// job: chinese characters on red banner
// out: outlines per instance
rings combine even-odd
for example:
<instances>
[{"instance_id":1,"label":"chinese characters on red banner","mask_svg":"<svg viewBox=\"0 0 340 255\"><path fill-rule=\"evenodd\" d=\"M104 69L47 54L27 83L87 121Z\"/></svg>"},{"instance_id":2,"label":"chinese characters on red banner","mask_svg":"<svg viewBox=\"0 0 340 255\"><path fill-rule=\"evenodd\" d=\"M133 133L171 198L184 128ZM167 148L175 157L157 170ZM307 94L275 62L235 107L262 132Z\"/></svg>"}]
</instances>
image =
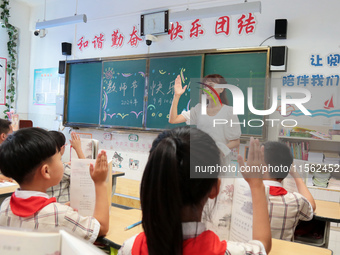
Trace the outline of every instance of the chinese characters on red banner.
<instances>
[{"instance_id":1,"label":"chinese characters on red banner","mask_svg":"<svg viewBox=\"0 0 340 255\"><path fill-rule=\"evenodd\" d=\"M232 32L230 28L232 22L230 16L220 16L214 23L214 27L204 27L204 25L200 19L195 19L193 22L192 21L187 29L190 39L199 38L205 35L205 29L212 30L215 35L222 35L229 36ZM112 48L118 48L123 47L125 39L128 40L126 44L128 44L132 47L138 47L139 43L143 40L139 35L139 30L138 32L137 26L133 26L131 33L125 38L124 34L117 29L113 30L111 37L110 43ZM237 32L239 35L250 34L254 33L256 26L257 22L254 15L251 13L246 14L242 14L237 20ZM90 48L89 41L92 42L93 49L102 49L104 46L105 38L105 34L101 33L99 35L95 35L93 39L88 39L83 36L77 41L77 46L80 51ZM170 24L169 32L168 33L170 42L179 38L183 40L184 36L185 30L183 26L180 22L174 22Z\"/></svg>"}]
</instances>

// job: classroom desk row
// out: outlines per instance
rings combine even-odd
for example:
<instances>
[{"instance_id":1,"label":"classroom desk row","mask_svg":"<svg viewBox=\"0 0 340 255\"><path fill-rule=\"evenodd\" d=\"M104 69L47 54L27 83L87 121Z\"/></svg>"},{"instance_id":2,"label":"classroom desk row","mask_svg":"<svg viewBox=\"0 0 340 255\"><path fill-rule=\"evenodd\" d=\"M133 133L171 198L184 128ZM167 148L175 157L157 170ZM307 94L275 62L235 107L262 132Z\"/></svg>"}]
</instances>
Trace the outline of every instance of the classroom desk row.
<instances>
[{"instance_id":1,"label":"classroom desk row","mask_svg":"<svg viewBox=\"0 0 340 255\"><path fill-rule=\"evenodd\" d=\"M143 231L142 225L139 225L129 230L123 230L128 226L132 224L141 220L142 215L141 210L136 209L132 209L128 210L116 207L112 207L110 215L110 229L108 233L105 238L119 245L122 245L124 241L133 236ZM292 242L275 239L272 239L272 248L270 254L278 255L295 254L301 255L302 254L307 254L311 255L315 254L322 255L332 255L332 251L328 249Z\"/></svg>"},{"instance_id":2,"label":"classroom desk row","mask_svg":"<svg viewBox=\"0 0 340 255\"><path fill-rule=\"evenodd\" d=\"M328 248L330 232L330 224L331 222L340 223L340 203L336 202L332 202L319 200L315 200L316 204L316 212L315 210L313 220L324 221L325 223L325 229L324 238L325 242L324 247Z\"/></svg>"}]
</instances>

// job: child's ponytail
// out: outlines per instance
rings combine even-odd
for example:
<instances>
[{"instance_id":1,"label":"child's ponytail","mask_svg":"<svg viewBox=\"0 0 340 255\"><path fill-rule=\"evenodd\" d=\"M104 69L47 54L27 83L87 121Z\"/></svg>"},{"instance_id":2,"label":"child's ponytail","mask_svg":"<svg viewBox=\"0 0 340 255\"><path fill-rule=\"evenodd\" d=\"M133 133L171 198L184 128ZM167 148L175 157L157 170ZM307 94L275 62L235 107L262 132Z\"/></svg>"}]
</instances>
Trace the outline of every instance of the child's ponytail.
<instances>
[{"instance_id":1,"label":"child's ponytail","mask_svg":"<svg viewBox=\"0 0 340 255\"><path fill-rule=\"evenodd\" d=\"M213 166L219 163L219 151L213 139L207 134L197 129L186 126L177 128L161 133L154 141L151 149L147 164L145 168L141 184L141 204L143 215L142 222L147 242L149 255L175 255L182 254L183 233L182 232L182 208L187 207L192 208L192 213L198 212L197 208L202 207L204 202L213 186L217 184L217 172L209 175L210 179L204 178L190 178L190 172L197 166Z\"/></svg>"},{"instance_id":2,"label":"child's ponytail","mask_svg":"<svg viewBox=\"0 0 340 255\"><path fill-rule=\"evenodd\" d=\"M182 203L181 192L179 184L179 176L177 156L180 144L175 139L168 137L160 142L150 155L143 177L141 185L141 202L143 214L143 226L147 239L148 249L150 255L167 254L181 254L182 246L182 238L181 211Z\"/></svg>"}]
</instances>

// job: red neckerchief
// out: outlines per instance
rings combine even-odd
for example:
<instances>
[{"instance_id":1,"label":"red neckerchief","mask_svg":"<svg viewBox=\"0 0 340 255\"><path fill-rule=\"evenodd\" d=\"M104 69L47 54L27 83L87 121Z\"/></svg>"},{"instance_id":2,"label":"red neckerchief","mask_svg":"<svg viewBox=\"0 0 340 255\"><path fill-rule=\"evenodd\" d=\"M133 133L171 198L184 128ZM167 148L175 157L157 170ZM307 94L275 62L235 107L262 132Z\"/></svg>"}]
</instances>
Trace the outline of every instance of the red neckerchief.
<instances>
[{"instance_id":1,"label":"red neckerchief","mask_svg":"<svg viewBox=\"0 0 340 255\"><path fill-rule=\"evenodd\" d=\"M284 188L277 186L269 186L269 194L274 196L285 195L287 194L287 190L284 189Z\"/></svg>"},{"instance_id":2,"label":"red neckerchief","mask_svg":"<svg viewBox=\"0 0 340 255\"><path fill-rule=\"evenodd\" d=\"M14 192L11 197L10 202L11 211L16 215L22 217L27 217L32 215L43 208L44 207L49 204L52 203L56 202L56 198L54 197L48 199L48 198L37 196L33 196L25 199L16 197Z\"/></svg>"},{"instance_id":3,"label":"red neckerchief","mask_svg":"<svg viewBox=\"0 0 340 255\"><path fill-rule=\"evenodd\" d=\"M226 251L227 247L226 241L221 241L215 233L209 230L197 236L198 237L188 239L183 241L183 255L189 254L212 255L224 255ZM148 255L148 250L145 233L143 232L136 237L131 252L132 255Z\"/></svg>"}]
</instances>

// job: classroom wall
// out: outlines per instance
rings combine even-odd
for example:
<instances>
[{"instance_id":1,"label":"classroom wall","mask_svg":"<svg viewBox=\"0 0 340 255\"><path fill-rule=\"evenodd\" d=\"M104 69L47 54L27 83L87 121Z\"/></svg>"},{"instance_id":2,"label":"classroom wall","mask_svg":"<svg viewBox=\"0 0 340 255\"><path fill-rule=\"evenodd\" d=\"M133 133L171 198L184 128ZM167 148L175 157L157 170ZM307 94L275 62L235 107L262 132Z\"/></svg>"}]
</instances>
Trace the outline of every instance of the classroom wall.
<instances>
[{"instance_id":1,"label":"classroom wall","mask_svg":"<svg viewBox=\"0 0 340 255\"><path fill-rule=\"evenodd\" d=\"M28 106L27 117L33 120L34 125L51 129L59 127L59 121L55 119L55 106L33 105L33 77L34 69L57 67L59 60L65 60L65 56L61 54L61 42L69 42L73 44L72 55L67 59L79 59L131 55L162 52L173 52L191 50L252 47L258 46L267 38L274 35L274 29L275 19L284 18L288 20L288 30L287 39L283 40L270 39L264 42L263 46L273 46L284 45L288 46L288 64L287 72L271 72L272 86L283 87L283 77L306 75L313 75L326 77L339 74L339 65L331 66L326 64L327 57L331 54L338 55L340 51L339 47L340 35L338 31L339 23L338 16L339 2L335 0L324 1L310 0L306 6L307 1L279 0L262 0L262 12L254 14L256 21L255 29L253 33L238 35L237 19L242 15L231 15L230 36L214 34L214 26L216 18L201 19L200 22L204 28L204 35L194 38L189 38L189 32L192 21L185 21L181 22L184 29L184 38L171 41L168 35L159 36L158 41L147 47L144 40L134 47L126 43L134 25L139 31L139 24L140 14L149 10L170 9L170 16L172 11L179 11L188 8L202 8L227 2L234 3L240 3L240 1L214 1L198 0L189 2L177 0L171 2L154 0L146 1L130 0L119 4L115 1L104 0L94 3L90 0L83 0L78 2L78 14L86 13L88 20L86 24L71 25L46 29L48 33L45 38L40 38L33 35L35 21L43 19L44 0L40 5L28 7L17 0L11 0L12 10L12 23L21 27L20 51L27 54L19 56L20 64L18 78L18 108L23 112L23 104ZM312 92L312 99L306 106L310 109L323 109L323 104L333 94L335 110L339 109L339 98L338 86L318 86L310 84L305 86ZM47 0L46 20L74 15L76 7L76 1L62 0ZM305 116L293 116L300 124L315 125L331 125L332 120L339 117L339 112L311 117ZM116 48L110 46L112 32L117 29L126 36L123 46ZM104 45L102 49L95 49L90 41L101 33L105 35ZM89 48L80 51L77 44L82 36L89 41ZM316 66L311 64L312 55L322 57L323 66ZM269 129L268 139L276 139L279 125ZM277 110L270 118L281 119L290 118L281 116ZM29 44L30 50L25 49ZM24 21L20 23L22 16Z\"/></svg>"},{"instance_id":2,"label":"classroom wall","mask_svg":"<svg viewBox=\"0 0 340 255\"><path fill-rule=\"evenodd\" d=\"M30 76L30 62L31 40L31 34L29 30L29 23L31 8L26 4L20 2L14 1L10 1L10 23L14 26L18 28L19 32L17 65L18 69L17 76L17 84L16 103L14 107L16 111L23 119L27 119L28 115L28 99L30 83L29 84ZM1 55L8 58L7 48L7 44L1 44L0 48ZM8 36L4 30L4 28L1 28L1 41L6 38L8 41ZM1 119L3 116L4 106L0 105Z\"/></svg>"}]
</instances>

